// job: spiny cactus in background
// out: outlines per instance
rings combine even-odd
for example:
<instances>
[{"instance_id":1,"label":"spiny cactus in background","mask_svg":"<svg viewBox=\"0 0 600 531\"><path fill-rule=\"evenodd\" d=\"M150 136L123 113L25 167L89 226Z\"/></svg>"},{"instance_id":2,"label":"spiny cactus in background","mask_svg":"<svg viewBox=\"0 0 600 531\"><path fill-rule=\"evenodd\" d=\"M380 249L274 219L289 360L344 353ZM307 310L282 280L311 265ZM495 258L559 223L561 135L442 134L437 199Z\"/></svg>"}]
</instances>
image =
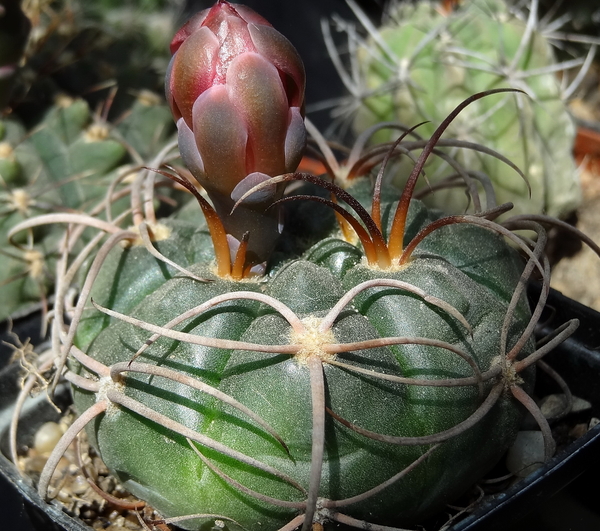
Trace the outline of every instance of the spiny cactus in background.
<instances>
[{"instance_id":1,"label":"spiny cactus in background","mask_svg":"<svg viewBox=\"0 0 600 531\"><path fill-rule=\"evenodd\" d=\"M168 143L173 130L169 110L156 96L148 93L140 96L126 116L116 125L92 113L85 100L59 96L54 106L48 110L43 120L28 132L14 116L0 122L2 128L0 142L0 231L2 260L0 267L0 296L3 301L0 311L0 321L43 300L53 283L55 261L58 251L58 242L63 230L55 226L42 227L26 235L22 233L18 242L20 249L16 249L7 242L7 234L16 224L42 213L62 213L86 211L96 208L105 195L107 189L116 177L129 178L145 164L150 164L152 160ZM119 215L121 211L115 206L111 215Z\"/></svg>"},{"instance_id":2,"label":"spiny cactus in background","mask_svg":"<svg viewBox=\"0 0 600 531\"><path fill-rule=\"evenodd\" d=\"M337 113L355 113L354 128L358 133L379 122L398 121L408 126L427 120L432 123L421 126L416 132L427 138L445 116L461 101L473 93L499 87L510 87L524 91L524 95L507 94L501 99L482 99L455 119L448 132L452 138L479 143L506 156L525 172L529 185L500 161L474 151L456 153L457 159L474 175L482 171L492 180L499 204L510 201L515 205L515 213L538 212L564 218L580 204L580 188L577 170L571 154L576 130L565 103L579 82L579 76L568 86L566 72L583 64L582 72L589 67L595 47L591 47L589 57L557 62L551 42L546 36L552 27L537 18L537 0L531 0L527 18L511 9L505 0L468 0L449 13L442 12L441 3L432 1L392 2L381 26L376 29L350 0L368 35L363 39L350 24L347 28L355 62L350 72L344 70L330 42L330 50L351 94ZM469 202L462 189L439 189L434 185L452 177L457 182L456 170L436 160L424 169L435 191L426 201L449 212L463 212ZM405 171L401 170L395 180L400 185ZM563 87L557 76L563 73Z\"/></svg>"},{"instance_id":3,"label":"spiny cactus in background","mask_svg":"<svg viewBox=\"0 0 600 531\"><path fill-rule=\"evenodd\" d=\"M167 522L189 529L304 530L344 524L363 529L382 529L421 521L465 491L496 463L515 438L524 410L530 411L541 427L546 459L555 451L549 424L530 397L536 361L578 327L572 320L536 346L533 335L548 293L549 267L544 253L545 231L537 221L524 217L495 222L511 205L495 205L490 193L484 210L476 188L470 188L475 214L445 216L412 199L417 181L446 128L470 105L484 98L503 98L506 89L478 93L458 105L427 140L366 147L362 136L340 164L313 126L308 125L331 179L294 171L302 153L303 69L290 43L250 9L221 0L197 16L175 36L166 92L179 132L180 149L190 171L168 167L138 173L130 184L116 177L97 211L42 215L16 224L8 233L14 239L27 230L58 222L69 225L60 243L52 327L53 347L25 379L20 402L37 383L69 381L78 415L50 456L37 484L40 495L46 498L62 454L82 430L123 486L158 510ZM189 199L173 196L184 207L167 216L156 204L159 186L167 186L166 176L192 195L207 219L199 222L189 211ZM382 179L387 165L399 154L421 152L400 195ZM542 277L541 297L530 311L524 286L534 272ZM273 210L282 209L277 227L281 240L273 242ZM375 165L381 167L374 186L366 176ZM18 462L15 428L10 445L13 459ZM113 215L113 203L123 200L123 216ZM519 230L534 231L536 239L518 236ZM285 187L294 180L301 186L293 194ZM205 186L212 206L192 177ZM164 163L164 151L154 166Z\"/></svg>"},{"instance_id":4,"label":"spiny cactus in background","mask_svg":"<svg viewBox=\"0 0 600 531\"><path fill-rule=\"evenodd\" d=\"M2 261L0 267L0 296L7 301L0 309L0 320L38 304L52 286L59 231L49 227L37 230L18 242L22 249L16 250L6 242L6 234L16 223L43 212L73 212L87 210L95 206L117 174L127 175L129 171L150 163L169 144L174 128L165 102L149 89L160 90L168 61L166 36L172 32L175 9L173 2L150 2L138 7L135 21L131 13L134 7L128 3L101 2L80 4L71 2L26 2L23 7L31 23L19 9L20 2L8 1L0 18L0 67L14 69L18 52L26 51L16 88L9 93L0 87L0 100L7 105L4 118L0 118L0 230ZM105 20L119 13L119 26ZM25 50L27 30L31 24L31 36Z\"/></svg>"},{"instance_id":5,"label":"spiny cactus in background","mask_svg":"<svg viewBox=\"0 0 600 531\"><path fill-rule=\"evenodd\" d=\"M65 93L74 98L83 97L95 108L102 104L110 87L120 87L111 106L111 117L116 117L127 111L142 90L160 92L169 58L167 37L173 33L181 4L180 0L161 0L140 2L136 0L87 2L60 0L41 0L23 3L23 9L33 25L25 54L25 60L11 104L15 112L24 119L28 126L34 124L53 102L57 95Z\"/></svg>"}]
</instances>

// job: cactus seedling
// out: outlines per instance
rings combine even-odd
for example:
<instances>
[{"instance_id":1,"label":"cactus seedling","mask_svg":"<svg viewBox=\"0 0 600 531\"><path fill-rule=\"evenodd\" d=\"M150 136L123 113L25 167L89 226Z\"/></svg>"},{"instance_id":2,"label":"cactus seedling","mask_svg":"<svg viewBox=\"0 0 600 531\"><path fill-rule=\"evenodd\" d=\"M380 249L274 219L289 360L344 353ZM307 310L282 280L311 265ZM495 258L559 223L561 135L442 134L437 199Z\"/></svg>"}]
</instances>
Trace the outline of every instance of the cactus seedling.
<instances>
[{"instance_id":1,"label":"cactus seedling","mask_svg":"<svg viewBox=\"0 0 600 531\"><path fill-rule=\"evenodd\" d=\"M256 269L256 257L246 252L251 241L262 237L263 225L255 222L240 239L227 224L228 213L214 208L181 171L142 172L127 190L134 226L127 226L125 216L72 214L29 220L14 227L10 234L55 220L73 225L62 240L53 324L54 354L42 361L41 371L54 366L55 378L70 381L79 416L63 436L43 470L38 486L41 496L52 495L52 474L64 451L83 428L109 469L131 492L154 506L165 518L189 530L219 525L232 529L315 529L335 523L380 530L420 521L469 487L497 461L515 437L523 412L528 409L541 425L547 458L555 451L550 429L530 395L537 360L576 329L577 321L568 322L538 347L532 337L548 292L548 262L544 256L545 232L539 222L521 216L499 223L494 220L510 206L496 206L489 194L487 207L471 215L445 216L412 199L416 181L445 129L462 110L483 97L498 97L499 90L472 96L459 105L423 145L399 142L383 148L390 156L421 149L401 198L383 183L384 160L373 190L367 178L352 179L346 191L327 179L292 172L286 161L289 134L269 136L280 145L268 147L280 161L270 171L245 160L246 172L236 172L238 182L212 185L207 160L218 161L214 146L207 152L195 128L183 123L186 111L174 96L182 148L195 178L206 181L210 199L224 197L236 210L249 201L258 219L272 216L269 210L303 204L303 208L289 208L276 260ZM246 40L263 30L272 37L259 56L280 66L289 55L289 44L247 9L221 1L198 17L177 50L212 33ZM157 215L152 198L165 173L195 196L206 216L206 224ZM305 227L328 220L322 209L331 208L345 222L342 234L333 223L324 237L307 248ZM324 188L333 198L303 194L281 197L279 191L290 180L308 181ZM531 312L524 296L525 285L535 270L544 281L540 299ZM380 160L381 150L357 146L357 165ZM245 150L226 143L224 152L247 155L257 143L250 127ZM216 127L230 128L237 111L234 97ZM98 231L78 253L72 251L84 226ZM182 90L175 59L170 71L167 94ZM288 96L278 101L289 128L296 118ZM192 111L205 93L191 86ZM109 188L104 204L109 214L116 190ZM36 373L24 382L23 397L36 382ZM202 25L207 20L220 20L217 31ZM238 161L224 160L221 167L238 169ZM523 229L535 232L535 239L512 232ZM231 65L222 83L228 96ZM330 168L337 166L322 143ZM224 107L223 88L215 96ZM269 120L275 111L268 106L264 111ZM77 301L67 296L77 286ZM307 249L300 258L290 250ZM209 66L215 57L202 57ZM480 206L475 188L473 203Z\"/></svg>"}]
</instances>

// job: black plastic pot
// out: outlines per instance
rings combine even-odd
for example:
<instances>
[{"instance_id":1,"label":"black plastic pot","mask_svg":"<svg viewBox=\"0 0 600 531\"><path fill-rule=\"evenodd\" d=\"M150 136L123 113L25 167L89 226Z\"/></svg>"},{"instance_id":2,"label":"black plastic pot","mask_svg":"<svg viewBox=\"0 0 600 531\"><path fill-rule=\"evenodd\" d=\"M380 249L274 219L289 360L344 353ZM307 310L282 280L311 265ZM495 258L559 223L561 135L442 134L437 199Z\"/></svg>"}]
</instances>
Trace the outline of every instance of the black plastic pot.
<instances>
[{"instance_id":1,"label":"black plastic pot","mask_svg":"<svg viewBox=\"0 0 600 531\"><path fill-rule=\"evenodd\" d=\"M454 524L448 531L517 531L528 529L539 531L587 531L600 528L600 516L593 491L587 491L586 476L593 475L594 483L600 471L600 424L558 454L546 465L500 494L482 501L470 515ZM17 393L18 369L14 366L4 366L0 372L0 450L0 503L3 528L24 531L47 531L51 530L90 531L88 526L64 513L58 505L45 503L37 494L30 482L20 477L16 470L6 457L9 410ZM574 394L591 402L593 406L592 414L600 418L600 350L600 314L553 291L549 300L549 317L540 334L545 335L555 327L572 318L580 319L581 324L577 332L544 359L566 380ZM37 426L50 419L57 413L41 399L26 409L21 426L23 440L31 438ZM556 519L544 525L542 512L561 508L563 521ZM59 396L68 401L68 391L64 387ZM579 491L580 500L568 495L569 491ZM593 507L585 507L586 497L594 503ZM533 297L538 288L531 286ZM1 356L2 363L6 362L6 356ZM539 386L545 386L541 378Z\"/></svg>"},{"instance_id":2,"label":"black plastic pot","mask_svg":"<svg viewBox=\"0 0 600 531\"><path fill-rule=\"evenodd\" d=\"M9 363L13 350L7 344L14 344L14 335L24 340L29 337L32 344L37 345L41 343L40 329L41 317L39 312L34 312L10 322L0 323L0 519L3 528L17 531L82 531L91 529L81 522L70 517L58 506L49 505L40 498L30 482L22 478L8 458L7 431L13 404L19 391L19 377L20 369L18 365ZM28 409L28 417L23 425L23 438L31 440L35 430L41 423L58 418L57 412L40 396L40 402L31 404ZM64 401L68 400L68 390L63 388L61 397Z\"/></svg>"},{"instance_id":3,"label":"black plastic pot","mask_svg":"<svg viewBox=\"0 0 600 531\"><path fill-rule=\"evenodd\" d=\"M600 514L597 503L597 478L600 471L600 423L578 439L544 466L503 493L481 503L473 513L452 527L450 531L518 531L527 529L561 531L589 531L600 528ZM553 290L548 302L547 321L538 332L543 337L554 328L572 318L578 318L581 324L574 335L544 358L565 380L574 394L591 402L593 406L592 415L600 418L600 324L600 313L574 301ZM583 509L575 514L577 503L573 504L570 495L554 497L578 478L580 483L571 490L586 492L590 486L594 503L592 515ZM563 520L545 524L542 512L553 504L563 504ZM535 298L539 292L539 286L531 285L530 294Z\"/></svg>"}]
</instances>

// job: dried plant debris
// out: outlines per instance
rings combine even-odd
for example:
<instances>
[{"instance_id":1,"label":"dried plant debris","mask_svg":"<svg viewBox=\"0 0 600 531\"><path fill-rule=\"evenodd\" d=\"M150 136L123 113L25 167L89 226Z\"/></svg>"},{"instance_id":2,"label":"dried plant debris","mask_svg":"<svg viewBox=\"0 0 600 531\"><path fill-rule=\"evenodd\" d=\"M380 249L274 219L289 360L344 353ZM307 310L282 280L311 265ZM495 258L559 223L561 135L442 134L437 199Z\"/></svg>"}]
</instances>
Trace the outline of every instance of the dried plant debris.
<instances>
[{"instance_id":1,"label":"dried plant debris","mask_svg":"<svg viewBox=\"0 0 600 531\"><path fill-rule=\"evenodd\" d=\"M147 505L125 491L116 479L110 473L93 448L89 446L84 432L69 447L57 465L55 483L50 494L51 498L61 503L67 513L80 519L95 530L108 530L112 531L131 530L136 531L145 529L144 524L149 525L160 520L160 516ZM32 445L18 459L18 467L25 474L37 482L51 452L74 418L75 413L71 410L57 422L47 422L41 425L35 435Z\"/></svg>"}]
</instances>

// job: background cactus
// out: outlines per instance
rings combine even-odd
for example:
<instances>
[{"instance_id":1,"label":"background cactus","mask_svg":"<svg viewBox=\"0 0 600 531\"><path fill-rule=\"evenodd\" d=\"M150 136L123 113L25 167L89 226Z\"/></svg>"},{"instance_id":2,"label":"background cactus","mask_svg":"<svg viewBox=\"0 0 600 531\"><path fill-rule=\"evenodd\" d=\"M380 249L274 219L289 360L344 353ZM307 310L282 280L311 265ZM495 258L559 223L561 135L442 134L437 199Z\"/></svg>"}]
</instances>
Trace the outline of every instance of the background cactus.
<instances>
[{"instance_id":1,"label":"background cactus","mask_svg":"<svg viewBox=\"0 0 600 531\"><path fill-rule=\"evenodd\" d=\"M43 212L75 212L93 209L104 196L109 185L117 176L130 180L135 168L148 164L169 144L174 129L168 108L153 90L161 89L168 60L165 41L160 40L158 26L167 34L171 33L175 12L172 4L151 2L136 11L127 3L116 6L109 2L82 5L71 3L27 3L24 7L33 24L30 41L25 49L29 20L22 14L15 20L19 2L9 2L0 30L0 39L6 39L26 54L19 78L11 80L16 89L1 102L5 117L0 119L0 230L2 261L0 268L0 295L5 302L0 309L0 321L38 306L51 291L54 277L54 262L62 229L48 226L20 236L21 251L6 242L8 231L19 222ZM2 44L0 48L8 53L9 48ZM111 17L119 18L118 25Z\"/></svg>"},{"instance_id":2,"label":"background cactus","mask_svg":"<svg viewBox=\"0 0 600 531\"><path fill-rule=\"evenodd\" d=\"M43 120L29 133L14 117L4 120L5 131L0 154L0 174L2 178L2 215L0 221L2 240L7 243L1 252L4 256L0 270L0 294L6 302L0 309L0 319L4 319L37 303L47 295L53 283L55 260L62 231L58 226L48 226L20 235L20 252L7 242L8 231L19 222L45 212L75 212L96 209L111 182L118 177L125 178L147 163L169 143L173 129L170 114L166 106L151 94L142 94L122 120L115 125L92 113L86 100L59 96L55 105L48 110ZM119 215L118 205L112 214Z\"/></svg>"},{"instance_id":3,"label":"background cactus","mask_svg":"<svg viewBox=\"0 0 600 531\"><path fill-rule=\"evenodd\" d=\"M119 116L133 104L139 92L145 89L155 92L161 91L169 56L167 46L175 25L180 3L176 0L123 1L75 2L60 0L44 0L24 3L24 9L32 24L32 29L25 53L25 61L19 77L19 82L11 103L13 110L23 118L27 126L33 125L53 102L57 93L65 93L72 97L84 97L94 109L107 99L107 89L118 87L118 93L112 95L111 116Z\"/></svg>"},{"instance_id":4,"label":"background cactus","mask_svg":"<svg viewBox=\"0 0 600 531\"><path fill-rule=\"evenodd\" d=\"M58 242L52 348L24 380L21 400L39 383L53 389L62 378L71 383L78 416L50 456L37 485L41 496L48 496L61 455L83 429L111 471L128 490L154 506L166 520L188 529L309 529L341 523L360 528L417 523L466 490L499 459L515 437L525 409L540 423L546 459L555 451L549 425L529 395L534 381L534 363L578 326L573 320L537 347L532 337L548 292L548 263L544 255L545 230L527 217L495 223L511 206L497 205L488 193L484 210L476 189L471 189L474 214L448 216L412 199L418 178L444 132L458 115L483 98L504 98L504 89L476 94L458 105L427 140L367 147L361 137L340 164L313 126L308 126L332 180L294 171L299 158L297 116L301 115L302 87L286 66L292 56L288 42L247 9L221 1L197 20L220 20L211 31L245 44L239 56L223 43L202 59L211 66L226 56L237 76L249 62L273 65L269 89L281 81L286 98L266 99L258 85L255 101L266 105L241 125L235 96L211 129L223 143L202 143L207 130L194 128L194 109L211 90L198 90L202 73L171 66L167 94L180 130L180 144L190 171L168 165L175 156L141 106L101 139L99 149L108 152L138 144L149 156L134 157L157 171L135 168L129 181L106 164L111 158L85 155L85 171L94 175L89 197L79 186L59 191L80 194L78 210L40 215L14 224L7 233L17 243L24 233L58 223L68 225ZM45 177L52 180L56 156L70 172L86 149L84 120L68 119L68 129L50 137L43 128L29 139L44 163ZM282 209L281 238L264 265L258 264L249 244L271 230L272 209ZM384 174L392 156L420 152L402 193L385 183ZM284 133L265 132L274 144L262 148L285 162L255 166L260 157L251 150L264 139L255 122L275 116ZM240 158L220 161L227 169L242 167L225 186L211 188L204 161L218 161L219 155ZM244 226L230 210L211 205L192 178L206 182L210 199L238 209L250 204L258 222ZM177 53L206 53L202 24L185 34ZM540 298L530 311L524 287L535 270L543 278ZM248 35L269 31L269 43L248 52ZM246 132L246 150L230 144L240 137L220 135L233 127ZM230 71L224 68L216 92L231 94ZM175 94L183 93L193 118L190 128ZM535 241L512 232L525 229L536 233ZM381 167L374 184L366 177L374 166ZM11 454L19 461L13 428ZM183 48L199 42L201 50ZM52 111L46 119L56 128ZM162 188L175 192L163 198Z\"/></svg>"},{"instance_id":5,"label":"background cactus","mask_svg":"<svg viewBox=\"0 0 600 531\"><path fill-rule=\"evenodd\" d=\"M524 91L526 95L507 94L502 100L482 99L457 118L450 128L452 138L475 142L502 153L524 171L531 189L531 196L527 183L500 161L470 151L457 153L457 158L472 172L482 171L492 179L499 204L511 200L515 205L515 213L538 212L563 218L576 209L581 199L577 170L571 153L576 130L565 103L576 87L579 77L569 86L567 70L589 64L595 49L592 45L588 57L557 61L551 42L545 35L546 20L538 22L537 0L530 2L529 13L519 13L504 0L475 0L462 3L453 11L443 13L439 2L391 2L381 27L376 28L362 15L355 4L351 3L365 25L367 37L363 39L356 31L349 31L350 49L355 50L353 72L343 73L351 95L338 113L355 113L354 129L359 132L378 122L395 121L411 126L426 120L431 122L420 127L416 132L426 138L456 104L473 93L499 87L511 87ZM469 206L462 189L437 189L428 199L428 203L448 211L461 212ZM454 170L436 160L426 168L428 178L435 184L453 174ZM405 172L403 168L395 179L401 185ZM556 77L563 72L563 83Z\"/></svg>"}]
</instances>

